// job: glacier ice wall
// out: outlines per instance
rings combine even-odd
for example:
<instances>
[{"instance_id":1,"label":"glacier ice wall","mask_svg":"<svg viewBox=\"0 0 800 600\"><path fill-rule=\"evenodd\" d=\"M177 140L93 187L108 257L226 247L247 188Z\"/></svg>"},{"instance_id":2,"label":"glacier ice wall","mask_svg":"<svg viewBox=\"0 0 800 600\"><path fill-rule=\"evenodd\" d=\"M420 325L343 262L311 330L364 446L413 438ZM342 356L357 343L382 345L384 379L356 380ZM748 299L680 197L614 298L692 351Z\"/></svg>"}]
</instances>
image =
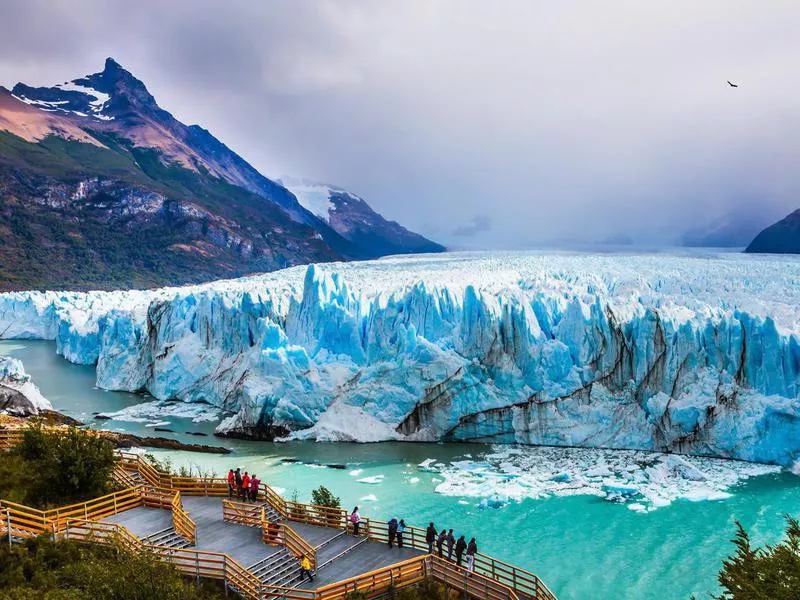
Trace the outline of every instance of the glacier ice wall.
<instances>
[{"instance_id":1,"label":"glacier ice wall","mask_svg":"<svg viewBox=\"0 0 800 600\"><path fill-rule=\"evenodd\" d=\"M150 292L30 293L0 294L0 337L35 337L56 340L58 352L73 362L96 365L100 388L149 392L159 399L205 400L231 413L219 430L253 434L292 431L294 437L324 440L464 440L671 451L788 464L800 457L800 262L790 258L723 255L705 257L464 253L429 257L402 257L367 262L297 267L261 276Z\"/></svg>"}]
</instances>

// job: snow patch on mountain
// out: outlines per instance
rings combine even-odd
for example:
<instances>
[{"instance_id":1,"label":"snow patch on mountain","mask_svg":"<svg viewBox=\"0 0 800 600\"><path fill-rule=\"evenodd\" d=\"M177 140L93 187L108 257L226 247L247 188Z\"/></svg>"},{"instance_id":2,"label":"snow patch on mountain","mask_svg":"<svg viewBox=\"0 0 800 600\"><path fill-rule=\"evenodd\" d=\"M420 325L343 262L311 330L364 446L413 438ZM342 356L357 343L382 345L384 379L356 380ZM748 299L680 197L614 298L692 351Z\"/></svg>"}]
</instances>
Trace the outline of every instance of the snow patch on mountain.
<instances>
[{"instance_id":1,"label":"snow patch on mountain","mask_svg":"<svg viewBox=\"0 0 800 600\"><path fill-rule=\"evenodd\" d=\"M329 220L329 215L330 211L335 210L335 206L331 199L331 193L335 190L330 186L317 183L302 179L284 176L276 180L294 194L300 204L306 209L327 223Z\"/></svg>"}]
</instances>

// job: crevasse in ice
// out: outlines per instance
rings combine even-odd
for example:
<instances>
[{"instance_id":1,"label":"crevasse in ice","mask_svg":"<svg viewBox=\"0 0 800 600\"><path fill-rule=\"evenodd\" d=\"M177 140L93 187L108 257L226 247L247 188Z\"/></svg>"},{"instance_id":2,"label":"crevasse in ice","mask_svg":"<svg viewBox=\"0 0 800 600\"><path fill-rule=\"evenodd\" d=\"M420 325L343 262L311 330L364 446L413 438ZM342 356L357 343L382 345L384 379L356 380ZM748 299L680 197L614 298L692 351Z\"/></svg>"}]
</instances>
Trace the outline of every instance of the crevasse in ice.
<instances>
[{"instance_id":1,"label":"crevasse in ice","mask_svg":"<svg viewBox=\"0 0 800 600\"><path fill-rule=\"evenodd\" d=\"M790 258L732 255L684 256L466 253L296 267L264 275L194 286L146 291L71 293L12 293L0 295L0 337L56 339L58 352L74 363L95 364L100 388L148 391L158 399L205 400L233 414L221 423L220 430L288 427L294 437L324 440L473 440L568 446L662 450L789 464L800 456L800 322L800 262Z\"/></svg>"}]
</instances>

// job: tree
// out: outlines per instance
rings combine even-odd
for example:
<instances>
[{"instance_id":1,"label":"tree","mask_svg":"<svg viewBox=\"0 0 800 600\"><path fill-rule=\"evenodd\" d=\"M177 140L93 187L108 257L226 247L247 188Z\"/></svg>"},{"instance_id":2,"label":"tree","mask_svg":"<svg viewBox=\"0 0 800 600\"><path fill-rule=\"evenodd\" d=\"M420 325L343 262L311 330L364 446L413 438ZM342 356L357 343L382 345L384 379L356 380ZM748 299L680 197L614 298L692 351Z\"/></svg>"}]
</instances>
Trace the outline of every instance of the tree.
<instances>
[{"instance_id":1,"label":"tree","mask_svg":"<svg viewBox=\"0 0 800 600\"><path fill-rule=\"evenodd\" d=\"M341 504L339 497L334 496L330 490L324 486L321 486L312 492L312 502L314 505L332 508L340 508Z\"/></svg>"},{"instance_id":2,"label":"tree","mask_svg":"<svg viewBox=\"0 0 800 600\"><path fill-rule=\"evenodd\" d=\"M323 486L312 491L312 503L319 507L325 507L316 511L318 519L329 526L337 527L342 525L341 519L344 518L340 515L338 510L324 510L324 508L331 509L340 509L341 503L339 497L334 496L332 492Z\"/></svg>"},{"instance_id":3,"label":"tree","mask_svg":"<svg viewBox=\"0 0 800 600\"><path fill-rule=\"evenodd\" d=\"M736 546L736 553L724 561L718 579L724 591L716 600L795 600L800 597L800 523L797 519L787 516L787 527L785 540L773 546L768 545L763 548L753 548L748 534L737 521L737 534L733 542Z\"/></svg>"}]
</instances>

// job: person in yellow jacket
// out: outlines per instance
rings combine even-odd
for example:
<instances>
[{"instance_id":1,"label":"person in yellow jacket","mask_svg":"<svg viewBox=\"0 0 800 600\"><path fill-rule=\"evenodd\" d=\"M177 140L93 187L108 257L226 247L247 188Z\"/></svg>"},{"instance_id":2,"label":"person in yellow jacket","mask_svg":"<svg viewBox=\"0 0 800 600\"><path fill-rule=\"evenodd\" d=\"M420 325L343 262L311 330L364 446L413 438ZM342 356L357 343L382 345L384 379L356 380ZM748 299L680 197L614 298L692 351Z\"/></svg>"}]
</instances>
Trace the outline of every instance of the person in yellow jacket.
<instances>
[{"instance_id":1,"label":"person in yellow jacket","mask_svg":"<svg viewBox=\"0 0 800 600\"><path fill-rule=\"evenodd\" d=\"M314 580L313 575L311 569L311 565L310 561L308 557L304 555L300 560L301 574L301 581L304 581L306 574L311 582Z\"/></svg>"}]
</instances>

